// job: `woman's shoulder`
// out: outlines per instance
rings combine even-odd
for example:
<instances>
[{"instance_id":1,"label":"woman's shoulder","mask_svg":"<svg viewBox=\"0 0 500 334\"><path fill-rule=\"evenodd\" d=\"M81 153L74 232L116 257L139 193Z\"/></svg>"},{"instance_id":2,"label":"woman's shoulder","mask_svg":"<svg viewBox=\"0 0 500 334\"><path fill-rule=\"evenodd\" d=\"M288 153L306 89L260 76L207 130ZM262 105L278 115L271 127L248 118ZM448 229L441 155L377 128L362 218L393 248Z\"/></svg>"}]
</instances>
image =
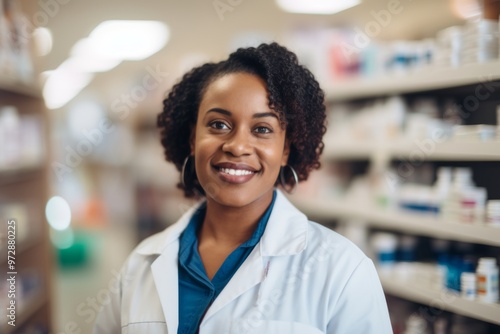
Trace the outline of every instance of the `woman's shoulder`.
<instances>
[{"instance_id":1,"label":"woman's shoulder","mask_svg":"<svg viewBox=\"0 0 500 334\"><path fill-rule=\"evenodd\" d=\"M354 263L359 263L369 257L355 244L349 239L337 232L325 226L313 221L308 220L308 246L309 252L316 252L321 251L326 254L330 254L331 261L337 262Z\"/></svg>"}]
</instances>

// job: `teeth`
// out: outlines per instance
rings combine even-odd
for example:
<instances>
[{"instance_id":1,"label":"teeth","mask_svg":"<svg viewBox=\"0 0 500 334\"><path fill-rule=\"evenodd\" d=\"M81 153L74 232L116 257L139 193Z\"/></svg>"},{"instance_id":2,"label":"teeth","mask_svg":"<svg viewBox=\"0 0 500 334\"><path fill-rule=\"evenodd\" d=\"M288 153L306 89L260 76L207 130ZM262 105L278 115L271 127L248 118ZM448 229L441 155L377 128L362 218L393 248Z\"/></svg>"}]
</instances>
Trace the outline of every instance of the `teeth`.
<instances>
[{"instance_id":1,"label":"teeth","mask_svg":"<svg viewBox=\"0 0 500 334\"><path fill-rule=\"evenodd\" d=\"M220 168L220 170L224 173L231 175L241 176L242 175L248 175L254 173L251 171L245 170L241 170L225 168Z\"/></svg>"}]
</instances>

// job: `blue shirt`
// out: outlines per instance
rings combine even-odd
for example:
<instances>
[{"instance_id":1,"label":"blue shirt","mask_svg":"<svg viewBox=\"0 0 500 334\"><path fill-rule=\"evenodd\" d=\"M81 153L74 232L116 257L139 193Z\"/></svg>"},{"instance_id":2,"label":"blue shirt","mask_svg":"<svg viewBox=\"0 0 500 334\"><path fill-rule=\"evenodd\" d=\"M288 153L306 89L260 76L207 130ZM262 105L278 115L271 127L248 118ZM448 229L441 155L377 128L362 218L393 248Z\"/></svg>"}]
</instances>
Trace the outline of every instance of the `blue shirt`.
<instances>
[{"instance_id":1,"label":"blue shirt","mask_svg":"<svg viewBox=\"0 0 500 334\"><path fill-rule=\"evenodd\" d=\"M271 203L259 221L256 229L250 239L243 243L228 256L223 263L214 276L211 281L208 277L204 268L198 249L198 243L197 234L205 217L206 209L206 202L201 205L193 215L188 225L181 235L180 240L178 267L179 295L179 321L178 334L186 334L197 333L201 321L206 311L249 255L262 236L273 208L276 197L276 191L274 191Z\"/></svg>"}]
</instances>

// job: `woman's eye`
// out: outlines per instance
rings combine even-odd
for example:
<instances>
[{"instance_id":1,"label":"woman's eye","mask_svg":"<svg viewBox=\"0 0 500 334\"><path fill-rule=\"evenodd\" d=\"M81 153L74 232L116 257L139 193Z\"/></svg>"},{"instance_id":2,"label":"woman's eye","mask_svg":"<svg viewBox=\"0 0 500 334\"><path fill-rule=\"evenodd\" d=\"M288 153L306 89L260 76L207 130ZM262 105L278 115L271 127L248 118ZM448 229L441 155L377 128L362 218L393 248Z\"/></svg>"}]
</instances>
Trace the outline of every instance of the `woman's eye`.
<instances>
[{"instance_id":1,"label":"woman's eye","mask_svg":"<svg viewBox=\"0 0 500 334\"><path fill-rule=\"evenodd\" d=\"M272 133L272 130L270 128L262 126L255 128L255 130L256 132L260 134L265 134Z\"/></svg>"},{"instance_id":2,"label":"woman's eye","mask_svg":"<svg viewBox=\"0 0 500 334\"><path fill-rule=\"evenodd\" d=\"M224 123L219 121L215 121L211 123L210 122L209 126L215 129L220 130L225 130L230 128Z\"/></svg>"}]
</instances>

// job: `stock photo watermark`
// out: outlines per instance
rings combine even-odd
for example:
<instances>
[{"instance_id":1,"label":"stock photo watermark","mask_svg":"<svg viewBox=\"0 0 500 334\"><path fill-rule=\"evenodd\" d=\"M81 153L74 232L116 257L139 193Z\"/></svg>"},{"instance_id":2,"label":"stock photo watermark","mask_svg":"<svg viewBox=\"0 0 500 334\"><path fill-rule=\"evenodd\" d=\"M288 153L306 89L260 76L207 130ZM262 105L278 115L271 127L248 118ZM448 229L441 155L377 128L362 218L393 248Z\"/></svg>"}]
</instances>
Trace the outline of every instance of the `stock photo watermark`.
<instances>
[{"instance_id":1,"label":"stock photo watermark","mask_svg":"<svg viewBox=\"0 0 500 334\"><path fill-rule=\"evenodd\" d=\"M221 21L224 21L226 13L229 12L233 12L236 7L240 5L245 1L243 0L214 0L212 3L214 9L218 16Z\"/></svg>"},{"instance_id":2,"label":"stock photo watermark","mask_svg":"<svg viewBox=\"0 0 500 334\"><path fill-rule=\"evenodd\" d=\"M16 293L17 295L16 286L17 277L16 256L16 219L9 219L7 222L7 270L6 274L7 276L7 296L6 300L8 300L6 309L7 323L9 326L16 327L16 317L17 309L16 300L17 302Z\"/></svg>"},{"instance_id":3,"label":"stock photo watermark","mask_svg":"<svg viewBox=\"0 0 500 334\"><path fill-rule=\"evenodd\" d=\"M73 148L70 144L65 146L65 152L64 161L53 161L51 165L53 171L57 177L58 181L62 182L66 174L70 173L81 164L85 157L89 156L104 140L106 136L113 132L117 127L106 117L100 120L97 127L91 130L85 129L82 130L83 138ZM123 93L118 97L112 101L110 108L112 113L116 115L121 120L125 120L130 114L131 110L135 108L148 97L149 93L159 87L168 75L168 73L161 70L158 64L155 68L148 66L146 68L147 73L142 79L141 84L135 86L127 93Z\"/></svg>"}]
</instances>

